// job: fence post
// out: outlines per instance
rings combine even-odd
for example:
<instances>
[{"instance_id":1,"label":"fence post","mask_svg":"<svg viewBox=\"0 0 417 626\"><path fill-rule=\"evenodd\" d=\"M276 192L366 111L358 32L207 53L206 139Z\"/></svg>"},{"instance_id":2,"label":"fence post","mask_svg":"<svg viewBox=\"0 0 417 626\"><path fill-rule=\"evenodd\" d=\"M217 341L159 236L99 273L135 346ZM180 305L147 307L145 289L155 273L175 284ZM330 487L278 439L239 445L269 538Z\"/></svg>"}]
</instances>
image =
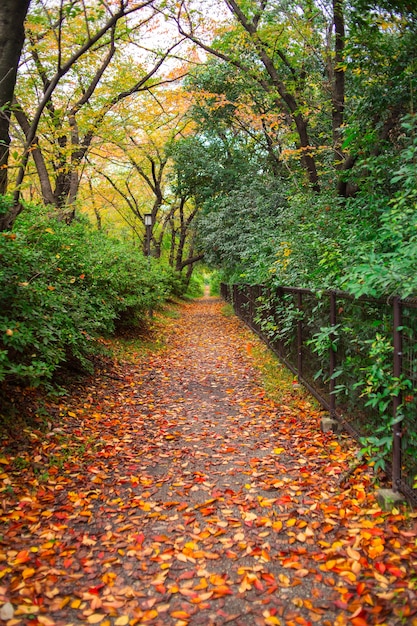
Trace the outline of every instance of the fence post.
<instances>
[{"instance_id":1,"label":"fence post","mask_svg":"<svg viewBox=\"0 0 417 626\"><path fill-rule=\"evenodd\" d=\"M330 378L329 385L329 390L330 396L329 401L330 415L332 418L335 417L336 409L336 398L334 393L335 385L335 380L333 376L335 370L336 362L336 353L331 345L330 349L329 362L329 374ZM333 327L336 325L336 295L334 292L330 292L330 326ZM332 344L334 343L335 337L332 333L329 338Z\"/></svg>"},{"instance_id":2,"label":"fence post","mask_svg":"<svg viewBox=\"0 0 417 626\"><path fill-rule=\"evenodd\" d=\"M298 316L297 329L297 341L298 361L297 365L298 373L298 379L300 380L303 375L303 361L302 357L303 357L302 351L303 343L303 326L301 317L302 311L302 292L298 290L297 299L297 303L299 318Z\"/></svg>"},{"instance_id":3,"label":"fence post","mask_svg":"<svg viewBox=\"0 0 417 626\"><path fill-rule=\"evenodd\" d=\"M398 415L398 409L402 402L401 391L398 395L393 397L393 417L394 421L393 428L393 442L392 465L392 485L393 491L398 491L398 485L401 478L402 450L402 426L401 422L396 422ZM400 379L402 371L402 333L401 329L402 323L402 306L400 298L395 297L393 301L393 340L394 354L393 373L395 378Z\"/></svg>"}]
</instances>

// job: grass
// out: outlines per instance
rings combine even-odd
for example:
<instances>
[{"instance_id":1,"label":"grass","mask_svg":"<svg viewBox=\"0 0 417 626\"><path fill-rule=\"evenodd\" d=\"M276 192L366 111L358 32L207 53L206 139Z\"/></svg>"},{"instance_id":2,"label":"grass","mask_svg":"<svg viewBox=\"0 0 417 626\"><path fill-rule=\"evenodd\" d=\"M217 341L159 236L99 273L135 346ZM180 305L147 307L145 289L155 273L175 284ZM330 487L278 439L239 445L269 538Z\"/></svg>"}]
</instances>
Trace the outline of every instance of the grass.
<instances>
[{"instance_id":1,"label":"grass","mask_svg":"<svg viewBox=\"0 0 417 626\"><path fill-rule=\"evenodd\" d=\"M316 408L319 408L317 401L303 386L299 384L295 376L261 340L257 338L252 350L252 354L255 367L260 371L262 379L263 386L268 396L277 403L284 403L291 406L301 400L308 401Z\"/></svg>"},{"instance_id":2,"label":"grass","mask_svg":"<svg viewBox=\"0 0 417 626\"><path fill-rule=\"evenodd\" d=\"M222 310L222 312L223 316L229 318L235 315L233 308L231 305L226 303L223 307Z\"/></svg>"},{"instance_id":3,"label":"grass","mask_svg":"<svg viewBox=\"0 0 417 626\"><path fill-rule=\"evenodd\" d=\"M310 394L306 388L299 384L297 379L294 375L278 358L257 335L248 329L248 333L250 333L250 354L255 368L261 373L262 385L268 397L278 403L294 407L301 401L308 401L314 410L320 410L321 408L317 400ZM235 315L233 307L229 304L225 304L222 310L223 316L228 317Z\"/></svg>"},{"instance_id":4,"label":"grass","mask_svg":"<svg viewBox=\"0 0 417 626\"><path fill-rule=\"evenodd\" d=\"M145 359L152 353L163 350L166 345L166 338L165 329L175 320L179 319L181 315L176 305L175 300L153 312L152 317L147 324L141 327L133 327L125 330L117 336L110 339L108 343L111 353L116 360L121 360L132 363L139 359Z\"/></svg>"}]
</instances>

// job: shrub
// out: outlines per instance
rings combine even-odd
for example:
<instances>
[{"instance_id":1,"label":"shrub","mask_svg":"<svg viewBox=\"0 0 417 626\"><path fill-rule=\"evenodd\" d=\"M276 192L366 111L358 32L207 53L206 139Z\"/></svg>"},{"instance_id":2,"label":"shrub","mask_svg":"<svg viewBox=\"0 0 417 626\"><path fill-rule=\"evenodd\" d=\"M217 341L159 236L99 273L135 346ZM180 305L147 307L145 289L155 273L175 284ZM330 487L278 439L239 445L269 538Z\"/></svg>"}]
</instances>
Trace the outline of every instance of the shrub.
<instances>
[{"instance_id":1,"label":"shrub","mask_svg":"<svg viewBox=\"0 0 417 626\"><path fill-rule=\"evenodd\" d=\"M165 269L155 260L147 259L133 246L120 242L92 229L86 220L78 220L68 225L48 215L45 209L32 208L22 214L13 232L4 232L0 234L0 363L0 380L21 380L34 386L49 380L60 365L69 360L75 360L85 368L91 369L89 357L100 349L99 336L113 332L117 323L128 319L132 324L144 318L148 309L155 307L173 292L176 287L173 271Z\"/></svg>"}]
</instances>

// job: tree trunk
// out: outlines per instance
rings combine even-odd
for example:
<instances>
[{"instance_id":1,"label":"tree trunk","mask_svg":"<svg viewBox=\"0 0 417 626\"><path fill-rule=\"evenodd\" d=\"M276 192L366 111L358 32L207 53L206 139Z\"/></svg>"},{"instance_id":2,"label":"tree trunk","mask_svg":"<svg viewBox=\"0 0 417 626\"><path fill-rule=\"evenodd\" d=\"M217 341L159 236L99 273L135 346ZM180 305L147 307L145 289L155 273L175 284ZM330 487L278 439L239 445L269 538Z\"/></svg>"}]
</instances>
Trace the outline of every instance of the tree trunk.
<instances>
[{"instance_id":1,"label":"tree trunk","mask_svg":"<svg viewBox=\"0 0 417 626\"><path fill-rule=\"evenodd\" d=\"M54 205L54 197L45 161L37 140L37 138L35 138L31 152L37 171L41 187L42 197L43 203L46 205ZM13 108L13 112L16 119L26 138L28 137L30 130L30 124L28 119L18 102L14 98Z\"/></svg>"},{"instance_id":2,"label":"tree trunk","mask_svg":"<svg viewBox=\"0 0 417 626\"><path fill-rule=\"evenodd\" d=\"M7 170L10 140L9 132L10 124L11 105L13 98L18 66L25 35L24 30L24 23L30 0L1 0L0 5L0 194L5 194L7 190L7 183L8 179ZM2 229L1 220L0 221L0 229Z\"/></svg>"},{"instance_id":3,"label":"tree trunk","mask_svg":"<svg viewBox=\"0 0 417 626\"><path fill-rule=\"evenodd\" d=\"M334 78L333 77L332 118L333 140L336 161L336 165L339 169L343 168L343 161L344 157L341 146L341 130L344 120L345 82L345 73L342 65L345 41L345 29L343 9L343 0L333 0L333 17L335 37L334 62L333 68Z\"/></svg>"}]
</instances>

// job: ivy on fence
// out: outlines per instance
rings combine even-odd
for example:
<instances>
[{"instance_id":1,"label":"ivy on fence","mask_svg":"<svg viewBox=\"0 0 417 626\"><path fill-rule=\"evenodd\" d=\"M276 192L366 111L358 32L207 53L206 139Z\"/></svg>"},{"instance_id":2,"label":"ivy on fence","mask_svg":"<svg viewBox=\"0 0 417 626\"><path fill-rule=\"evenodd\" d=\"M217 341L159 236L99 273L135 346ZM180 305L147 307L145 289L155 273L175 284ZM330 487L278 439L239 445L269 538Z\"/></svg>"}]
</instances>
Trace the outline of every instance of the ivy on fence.
<instances>
[{"instance_id":1,"label":"ivy on fence","mask_svg":"<svg viewBox=\"0 0 417 626\"><path fill-rule=\"evenodd\" d=\"M369 298L354 298L348 293L337 291L315 293L311 290L285 287L273 290L261 285L221 285L222 296L233 304L235 311L278 355L317 399L362 445L361 453L376 467L391 471L393 488L400 491L417 503L417 494L414 488L417 472L417 394L413 391L417 386L417 342L415 338L417 323L417 300L393 298L385 300Z\"/></svg>"}]
</instances>

